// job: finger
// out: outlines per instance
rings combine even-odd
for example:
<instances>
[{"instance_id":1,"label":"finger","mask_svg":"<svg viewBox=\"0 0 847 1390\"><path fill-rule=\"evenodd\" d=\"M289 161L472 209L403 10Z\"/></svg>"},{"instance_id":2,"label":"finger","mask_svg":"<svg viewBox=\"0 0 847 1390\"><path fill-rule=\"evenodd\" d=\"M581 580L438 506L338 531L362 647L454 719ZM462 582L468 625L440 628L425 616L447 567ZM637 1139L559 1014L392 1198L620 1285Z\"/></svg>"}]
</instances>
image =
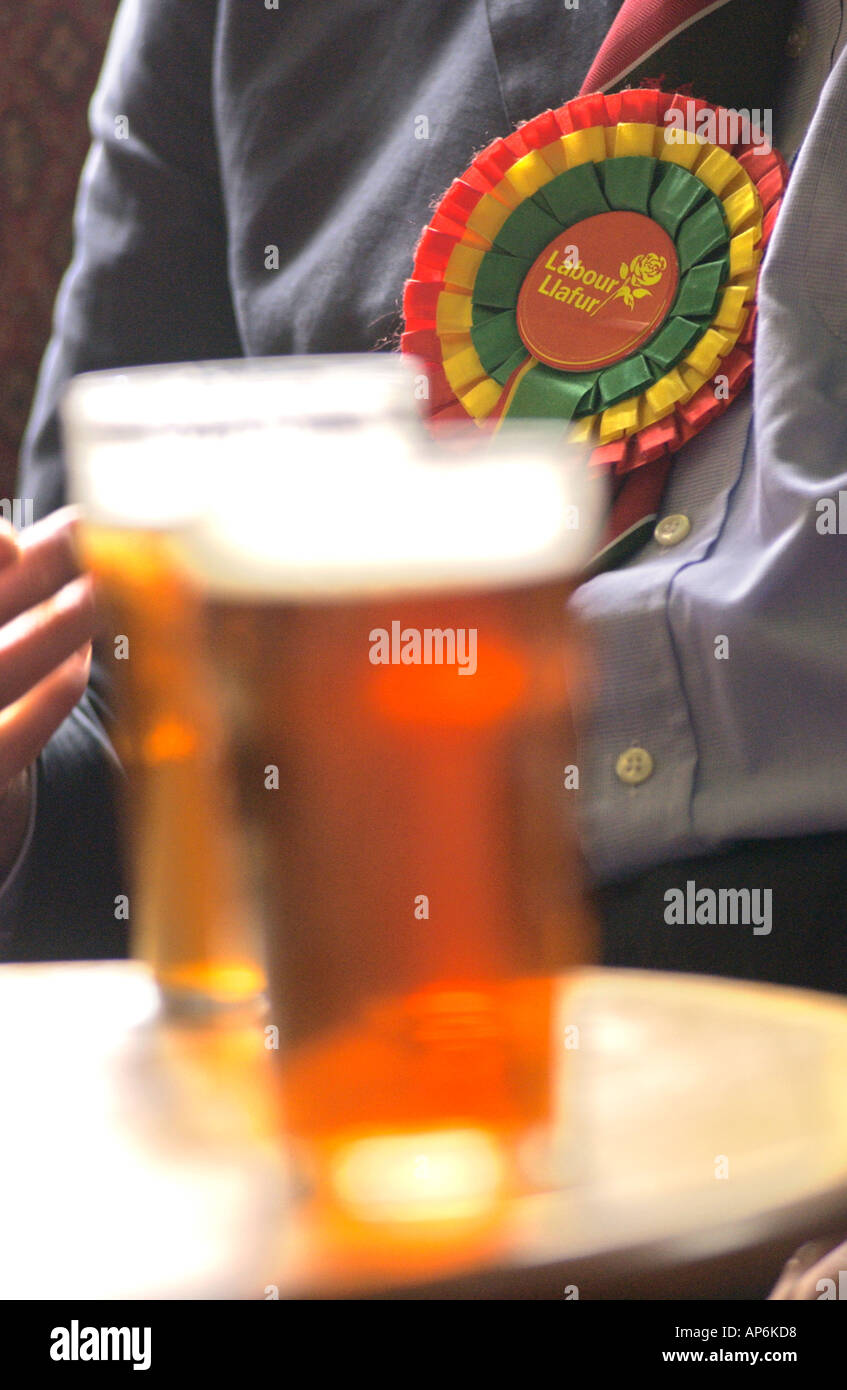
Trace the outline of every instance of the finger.
<instances>
[{"instance_id":1,"label":"finger","mask_svg":"<svg viewBox=\"0 0 847 1390\"><path fill-rule=\"evenodd\" d=\"M787 1262L782 1271L780 1277L769 1296L769 1300L801 1300L807 1296L803 1291L804 1277L810 1269L816 1266L823 1256L832 1250L832 1240L817 1239L806 1243L797 1250Z\"/></svg>"},{"instance_id":2,"label":"finger","mask_svg":"<svg viewBox=\"0 0 847 1390\"><path fill-rule=\"evenodd\" d=\"M17 533L12 525L3 518L0 518L0 573L18 559L19 554Z\"/></svg>"},{"instance_id":3,"label":"finger","mask_svg":"<svg viewBox=\"0 0 847 1390\"><path fill-rule=\"evenodd\" d=\"M18 536L22 544L37 534L45 534L53 529L69 529L77 536L82 520L82 510L77 504L67 504L57 509L33 524L21 529Z\"/></svg>"},{"instance_id":4,"label":"finger","mask_svg":"<svg viewBox=\"0 0 847 1390\"><path fill-rule=\"evenodd\" d=\"M79 514L76 508L64 508L21 532L16 541L16 563L8 562L4 568L0 558L0 624L5 623L50 597L81 573L77 552L79 527Z\"/></svg>"},{"instance_id":5,"label":"finger","mask_svg":"<svg viewBox=\"0 0 847 1390\"><path fill-rule=\"evenodd\" d=\"M841 1288L841 1273L847 1269L847 1243L843 1243L834 1249L831 1241L818 1243L817 1257L801 1274L798 1280L797 1299L817 1300L828 1286L823 1284L824 1280L830 1281L837 1291ZM820 1245L825 1244L825 1253L821 1255Z\"/></svg>"},{"instance_id":6,"label":"finger","mask_svg":"<svg viewBox=\"0 0 847 1390\"><path fill-rule=\"evenodd\" d=\"M95 611L92 582L89 576L81 576L65 586L55 595L6 624L0 631L0 709L15 702L92 637L95 629Z\"/></svg>"},{"instance_id":7,"label":"finger","mask_svg":"<svg viewBox=\"0 0 847 1390\"><path fill-rule=\"evenodd\" d=\"M89 677L91 657L90 650L84 655L75 652L21 699L0 714L0 785L4 785L32 764L52 735L68 716L84 693Z\"/></svg>"},{"instance_id":8,"label":"finger","mask_svg":"<svg viewBox=\"0 0 847 1390\"><path fill-rule=\"evenodd\" d=\"M783 1268L776 1284L768 1296L768 1301L789 1301L795 1299L798 1280L803 1268L793 1256L786 1263Z\"/></svg>"}]
</instances>

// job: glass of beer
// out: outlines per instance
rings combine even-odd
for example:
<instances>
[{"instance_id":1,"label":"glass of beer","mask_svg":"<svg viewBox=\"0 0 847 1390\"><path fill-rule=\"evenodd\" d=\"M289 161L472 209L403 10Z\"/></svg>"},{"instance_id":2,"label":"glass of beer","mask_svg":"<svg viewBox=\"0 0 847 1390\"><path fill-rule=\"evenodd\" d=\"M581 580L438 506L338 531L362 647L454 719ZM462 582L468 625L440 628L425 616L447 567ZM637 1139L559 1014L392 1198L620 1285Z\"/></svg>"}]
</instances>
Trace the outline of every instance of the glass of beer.
<instances>
[{"instance_id":1,"label":"glass of beer","mask_svg":"<svg viewBox=\"0 0 847 1390\"><path fill-rule=\"evenodd\" d=\"M381 357L366 363L348 358L189 364L89 374L73 381L63 403L63 425L73 499L83 507L83 561L95 575L108 620L100 649L113 683L116 708L115 744L126 774L122 808L130 852L129 917L133 955L151 964L169 1011L209 1013L257 1003L265 987L264 961L243 885L237 815L227 761L227 731L203 637L203 595L183 569L180 539L205 507L251 512L257 500L242 484L240 470L257 437L308 410L321 410L329 429L397 431L400 419L412 430L416 415L408 371L396 358Z\"/></svg>"},{"instance_id":2,"label":"glass of beer","mask_svg":"<svg viewBox=\"0 0 847 1390\"><path fill-rule=\"evenodd\" d=\"M580 567L590 556L602 501L583 454L568 451L559 433L535 430L470 447L462 435L441 446L331 427L318 414L268 431L242 454L241 484L253 507L210 507L182 537L183 564L204 601L204 647L214 663L233 761L252 899L264 939L270 990L269 1043L277 1052L284 1121L303 1182L317 1202L358 1221L415 1222L477 1215L520 1183L517 1158L524 1136L544 1128L551 1109L554 979L593 957L594 943L566 787L575 762L571 712L586 680L582 640L566 610Z\"/></svg>"}]
</instances>

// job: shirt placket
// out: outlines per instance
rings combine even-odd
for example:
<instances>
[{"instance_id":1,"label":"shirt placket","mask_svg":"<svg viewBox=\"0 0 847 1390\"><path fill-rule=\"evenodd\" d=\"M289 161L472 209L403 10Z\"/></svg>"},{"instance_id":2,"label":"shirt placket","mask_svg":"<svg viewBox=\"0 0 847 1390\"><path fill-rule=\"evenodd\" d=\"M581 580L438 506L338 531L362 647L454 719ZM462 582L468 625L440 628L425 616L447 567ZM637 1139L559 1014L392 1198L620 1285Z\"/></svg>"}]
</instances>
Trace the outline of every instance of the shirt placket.
<instances>
[{"instance_id":1,"label":"shirt placket","mask_svg":"<svg viewBox=\"0 0 847 1390\"><path fill-rule=\"evenodd\" d=\"M696 798L702 749L697 724L685 690L696 664L687 645L691 640L687 606L692 599L675 588L676 577L702 561L718 546L733 492L752 463L752 391L734 403L725 417L685 447L675 461L663 499L656 537L628 565L592 581L576 594L572 605L591 626L600 676L593 710L580 731L580 823L587 856L595 873L604 880L635 873L658 862L708 849L711 843L697 832ZM821 88L844 44L840 0L825 0L816 7L808 0L799 11L790 43L784 102L775 124L775 144L785 134L789 159L795 155Z\"/></svg>"}]
</instances>

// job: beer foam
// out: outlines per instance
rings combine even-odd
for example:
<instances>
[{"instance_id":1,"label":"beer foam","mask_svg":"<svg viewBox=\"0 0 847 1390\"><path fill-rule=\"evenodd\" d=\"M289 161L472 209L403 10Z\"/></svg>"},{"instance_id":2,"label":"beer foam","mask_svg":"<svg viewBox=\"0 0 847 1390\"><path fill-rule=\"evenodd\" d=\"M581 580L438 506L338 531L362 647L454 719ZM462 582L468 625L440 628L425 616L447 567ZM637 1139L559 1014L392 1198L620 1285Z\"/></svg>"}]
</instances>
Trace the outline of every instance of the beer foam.
<instances>
[{"instance_id":1,"label":"beer foam","mask_svg":"<svg viewBox=\"0 0 847 1390\"><path fill-rule=\"evenodd\" d=\"M282 421L378 418L393 417L414 420L419 414L415 396L415 373L424 369L417 359L395 353L372 353L254 358L162 364L80 374L69 384L61 406L64 428L89 443L110 437L121 440L138 433L148 436L163 431L208 434L222 430L249 429Z\"/></svg>"},{"instance_id":2,"label":"beer foam","mask_svg":"<svg viewBox=\"0 0 847 1390\"><path fill-rule=\"evenodd\" d=\"M331 453L301 439L301 459L281 467L267 435L260 450L244 458L229 493L183 532L179 547L187 567L204 588L222 598L313 598L514 585L578 572L595 551L606 501L605 488L589 466L587 452L562 445L561 427L506 436L468 453L400 441L390 432L337 441Z\"/></svg>"},{"instance_id":3,"label":"beer foam","mask_svg":"<svg viewBox=\"0 0 847 1390\"><path fill-rule=\"evenodd\" d=\"M224 595L319 597L510 584L579 571L594 551L605 505L605 491L588 465L588 450L566 446L561 422L505 423L493 440L470 425L445 445L427 439L414 392L422 377L422 364L395 354L341 355L162 365L88 374L73 380L61 405L73 500L82 503L86 520L99 526L178 533L185 564L210 591Z\"/></svg>"},{"instance_id":4,"label":"beer foam","mask_svg":"<svg viewBox=\"0 0 847 1390\"><path fill-rule=\"evenodd\" d=\"M81 503L90 521L122 527L173 527L184 523L201 509L215 458L229 459L231 472L236 475L241 454L261 448L266 433L278 437L280 449L300 447L307 433L336 438L376 427L411 436L423 433L415 391L415 372L423 372L422 364L396 354L379 353L179 363L84 374L71 381L60 406L73 501Z\"/></svg>"}]
</instances>

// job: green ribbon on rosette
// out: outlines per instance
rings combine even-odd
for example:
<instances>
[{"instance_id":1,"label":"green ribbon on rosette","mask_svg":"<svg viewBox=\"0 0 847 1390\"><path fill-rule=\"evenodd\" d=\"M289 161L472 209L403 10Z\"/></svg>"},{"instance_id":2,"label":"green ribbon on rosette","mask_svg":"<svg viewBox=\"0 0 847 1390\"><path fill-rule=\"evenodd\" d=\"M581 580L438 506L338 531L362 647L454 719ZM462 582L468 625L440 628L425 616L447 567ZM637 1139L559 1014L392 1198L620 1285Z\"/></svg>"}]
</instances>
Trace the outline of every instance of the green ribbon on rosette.
<instances>
[{"instance_id":1,"label":"green ribbon on rosette","mask_svg":"<svg viewBox=\"0 0 847 1390\"><path fill-rule=\"evenodd\" d=\"M580 165L555 177L509 215L481 262L472 291L472 341L484 370L503 386L527 362L527 350L517 326L517 305L524 282L537 257L561 234L590 218L612 212L638 213L655 221L673 242L678 264L679 282L671 308L652 336L625 359L586 371L561 370L540 362L524 374L507 408L510 415L580 419L639 394L665 375L689 353L708 330L729 275L729 230L719 198L699 179L680 166L647 156L633 155Z\"/></svg>"}]
</instances>

